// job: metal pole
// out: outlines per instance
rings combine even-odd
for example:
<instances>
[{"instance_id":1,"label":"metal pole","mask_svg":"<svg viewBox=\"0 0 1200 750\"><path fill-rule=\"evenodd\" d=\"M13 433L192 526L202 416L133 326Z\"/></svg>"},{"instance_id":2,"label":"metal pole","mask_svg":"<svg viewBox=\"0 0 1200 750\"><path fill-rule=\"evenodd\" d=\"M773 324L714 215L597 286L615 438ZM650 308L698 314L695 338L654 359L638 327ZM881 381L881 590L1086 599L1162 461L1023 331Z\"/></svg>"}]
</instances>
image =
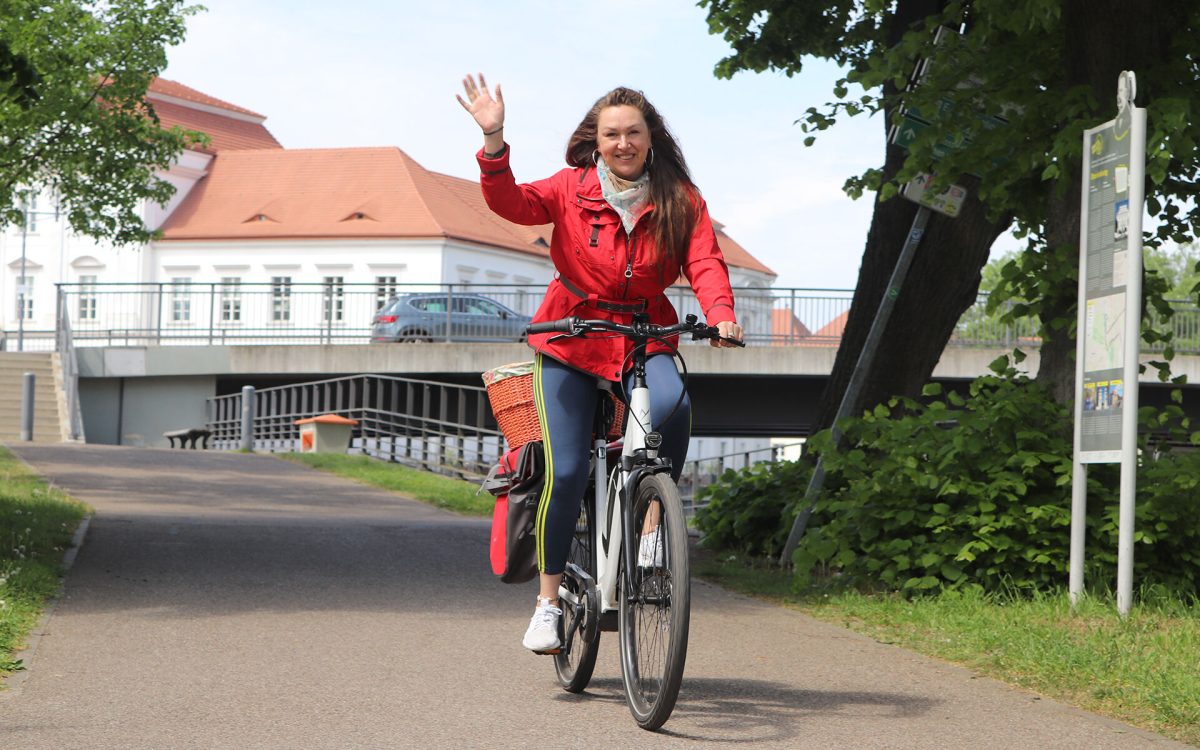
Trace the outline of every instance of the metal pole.
<instances>
[{"instance_id":1,"label":"metal pole","mask_svg":"<svg viewBox=\"0 0 1200 750\"><path fill-rule=\"evenodd\" d=\"M36 376L33 372L25 372L23 378L20 438L23 442L32 442L34 433L34 407Z\"/></svg>"},{"instance_id":2,"label":"metal pole","mask_svg":"<svg viewBox=\"0 0 1200 750\"><path fill-rule=\"evenodd\" d=\"M256 401L255 387L251 386L244 386L242 390L241 435L241 449L245 451L254 451L254 421Z\"/></svg>"},{"instance_id":3,"label":"metal pole","mask_svg":"<svg viewBox=\"0 0 1200 750\"><path fill-rule=\"evenodd\" d=\"M918 208L870 330L834 419L832 430L835 446L839 444L842 436L836 424L857 408L866 375L873 362L875 354L916 251L920 243L931 212L928 208L922 205ZM825 474L823 466L823 459L819 459L805 494L802 510L796 518L780 559L780 565L788 565L808 522L824 484Z\"/></svg>"},{"instance_id":4,"label":"metal pole","mask_svg":"<svg viewBox=\"0 0 1200 750\"><path fill-rule=\"evenodd\" d=\"M1080 248L1077 287L1077 312L1075 378L1074 391L1076 397L1073 409L1072 496L1068 578L1068 598L1073 611L1083 594L1085 582L1084 575L1086 544L1087 481L1087 467L1081 460L1083 405L1082 390L1085 374L1086 291L1089 274L1087 257L1089 196L1085 188L1081 193ZM1090 174L1089 133L1083 133L1082 140L1083 174Z\"/></svg>"},{"instance_id":5,"label":"metal pole","mask_svg":"<svg viewBox=\"0 0 1200 750\"><path fill-rule=\"evenodd\" d=\"M1068 591L1070 604L1073 609L1082 595L1084 588L1084 569L1086 534L1087 480L1087 468L1076 455L1073 462L1071 520L1069 562L1069 586Z\"/></svg>"},{"instance_id":6,"label":"metal pole","mask_svg":"<svg viewBox=\"0 0 1200 750\"><path fill-rule=\"evenodd\" d=\"M23 351L24 329L24 323L26 315L26 303L28 282L27 271L26 246L28 214L26 198L22 198L22 217L20 281L18 288L18 351Z\"/></svg>"},{"instance_id":7,"label":"metal pole","mask_svg":"<svg viewBox=\"0 0 1200 750\"><path fill-rule=\"evenodd\" d=\"M1139 406L1139 346L1141 315L1142 273L1142 207L1144 200L1144 180L1132 178L1129 182L1129 205L1138 209L1130 212L1127 229L1128 278L1126 283L1127 307L1125 325L1124 398L1122 405L1122 448L1120 478L1118 548L1117 606L1120 617L1126 617L1131 609L1133 584L1137 456L1137 414ZM1131 123L1130 150L1132 162L1142 163L1146 147L1146 109L1129 107Z\"/></svg>"},{"instance_id":8,"label":"metal pole","mask_svg":"<svg viewBox=\"0 0 1200 750\"><path fill-rule=\"evenodd\" d=\"M211 346L213 342L215 318L215 314L217 302L217 283L210 283L209 306L210 313L209 317L208 336L208 345Z\"/></svg>"}]
</instances>

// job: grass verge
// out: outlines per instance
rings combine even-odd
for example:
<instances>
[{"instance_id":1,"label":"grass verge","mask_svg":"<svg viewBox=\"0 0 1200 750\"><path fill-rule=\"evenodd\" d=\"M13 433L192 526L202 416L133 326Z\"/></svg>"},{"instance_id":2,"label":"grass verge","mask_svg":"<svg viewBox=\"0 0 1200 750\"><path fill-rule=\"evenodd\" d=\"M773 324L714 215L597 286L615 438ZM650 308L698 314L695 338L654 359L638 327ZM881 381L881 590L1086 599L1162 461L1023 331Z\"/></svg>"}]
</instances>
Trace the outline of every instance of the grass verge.
<instances>
[{"instance_id":1,"label":"grass verge","mask_svg":"<svg viewBox=\"0 0 1200 750\"><path fill-rule=\"evenodd\" d=\"M0 676L22 669L23 664L16 654L35 625L48 599L57 594L61 585L63 555L78 524L90 509L50 486L8 451L0 446Z\"/></svg>"},{"instance_id":2,"label":"grass verge","mask_svg":"<svg viewBox=\"0 0 1200 750\"><path fill-rule=\"evenodd\" d=\"M361 455L301 453L276 454L281 458L373 486L394 491L424 502L465 515L478 516L491 516L496 499L487 492L476 494L479 487L478 483L446 477Z\"/></svg>"},{"instance_id":3,"label":"grass verge","mask_svg":"<svg viewBox=\"0 0 1200 750\"><path fill-rule=\"evenodd\" d=\"M1028 598L1000 595L952 593L929 599L908 600L892 595L867 595L855 592L793 593L789 575L767 563L747 561L698 549L693 565L696 575L731 589L793 607L820 619L836 623L874 638L948 661L1051 698L1127 722L1189 744L1200 746L1200 619L1200 604L1152 591L1143 592L1127 619L1118 617L1112 597L1095 596L1084 599L1072 614L1065 592Z\"/></svg>"}]
</instances>

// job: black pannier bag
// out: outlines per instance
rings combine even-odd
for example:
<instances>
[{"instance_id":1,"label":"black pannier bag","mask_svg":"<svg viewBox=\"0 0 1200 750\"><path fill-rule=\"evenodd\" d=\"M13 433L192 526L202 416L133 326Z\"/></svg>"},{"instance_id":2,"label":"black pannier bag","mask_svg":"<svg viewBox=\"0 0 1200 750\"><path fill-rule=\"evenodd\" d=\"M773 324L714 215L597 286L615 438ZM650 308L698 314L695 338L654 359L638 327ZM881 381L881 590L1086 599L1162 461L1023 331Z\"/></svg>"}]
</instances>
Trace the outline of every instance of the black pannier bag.
<instances>
[{"instance_id":1,"label":"black pannier bag","mask_svg":"<svg viewBox=\"0 0 1200 750\"><path fill-rule=\"evenodd\" d=\"M524 583L537 576L535 525L538 507L545 481L545 466L543 444L539 441L534 441L505 453L482 486L496 496L490 543L490 557L492 570L504 583Z\"/></svg>"}]
</instances>

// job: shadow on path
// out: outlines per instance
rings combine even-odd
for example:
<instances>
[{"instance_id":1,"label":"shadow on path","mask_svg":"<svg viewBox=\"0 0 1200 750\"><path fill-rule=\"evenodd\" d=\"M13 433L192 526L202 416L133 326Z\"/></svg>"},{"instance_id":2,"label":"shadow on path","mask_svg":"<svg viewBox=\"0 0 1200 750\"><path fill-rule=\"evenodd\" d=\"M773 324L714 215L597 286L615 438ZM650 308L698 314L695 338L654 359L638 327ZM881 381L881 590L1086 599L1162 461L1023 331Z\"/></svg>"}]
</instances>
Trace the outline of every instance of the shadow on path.
<instances>
[{"instance_id":1,"label":"shadow on path","mask_svg":"<svg viewBox=\"0 0 1200 750\"><path fill-rule=\"evenodd\" d=\"M887 692L853 692L800 689L777 682L736 678L685 678L679 699L672 716L660 734L706 743L747 744L788 740L804 735L806 720L813 717L845 714L847 720L866 716L898 718L921 716L931 711L940 702L932 699ZM587 691L577 695L562 693L557 696L559 701L574 702L600 701L625 704L622 681L618 678L599 678L592 681ZM672 724L694 727L690 732L672 731Z\"/></svg>"}]
</instances>

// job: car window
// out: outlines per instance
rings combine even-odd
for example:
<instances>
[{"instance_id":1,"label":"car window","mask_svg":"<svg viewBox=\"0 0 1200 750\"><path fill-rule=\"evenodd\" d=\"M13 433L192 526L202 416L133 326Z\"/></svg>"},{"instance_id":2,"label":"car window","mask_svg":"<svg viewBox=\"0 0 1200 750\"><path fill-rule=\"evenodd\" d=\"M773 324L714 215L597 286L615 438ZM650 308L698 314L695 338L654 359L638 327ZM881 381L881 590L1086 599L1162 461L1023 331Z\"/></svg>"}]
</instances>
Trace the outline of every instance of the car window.
<instances>
[{"instance_id":1,"label":"car window","mask_svg":"<svg viewBox=\"0 0 1200 750\"><path fill-rule=\"evenodd\" d=\"M499 306L489 300L469 298L462 301L466 303L465 308L468 313L496 317L500 317L501 311Z\"/></svg>"},{"instance_id":2,"label":"car window","mask_svg":"<svg viewBox=\"0 0 1200 750\"><path fill-rule=\"evenodd\" d=\"M446 304L444 298L416 298L409 303L414 307L427 312L436 313L446 311Z\"/></svg>"}]
</instances>

